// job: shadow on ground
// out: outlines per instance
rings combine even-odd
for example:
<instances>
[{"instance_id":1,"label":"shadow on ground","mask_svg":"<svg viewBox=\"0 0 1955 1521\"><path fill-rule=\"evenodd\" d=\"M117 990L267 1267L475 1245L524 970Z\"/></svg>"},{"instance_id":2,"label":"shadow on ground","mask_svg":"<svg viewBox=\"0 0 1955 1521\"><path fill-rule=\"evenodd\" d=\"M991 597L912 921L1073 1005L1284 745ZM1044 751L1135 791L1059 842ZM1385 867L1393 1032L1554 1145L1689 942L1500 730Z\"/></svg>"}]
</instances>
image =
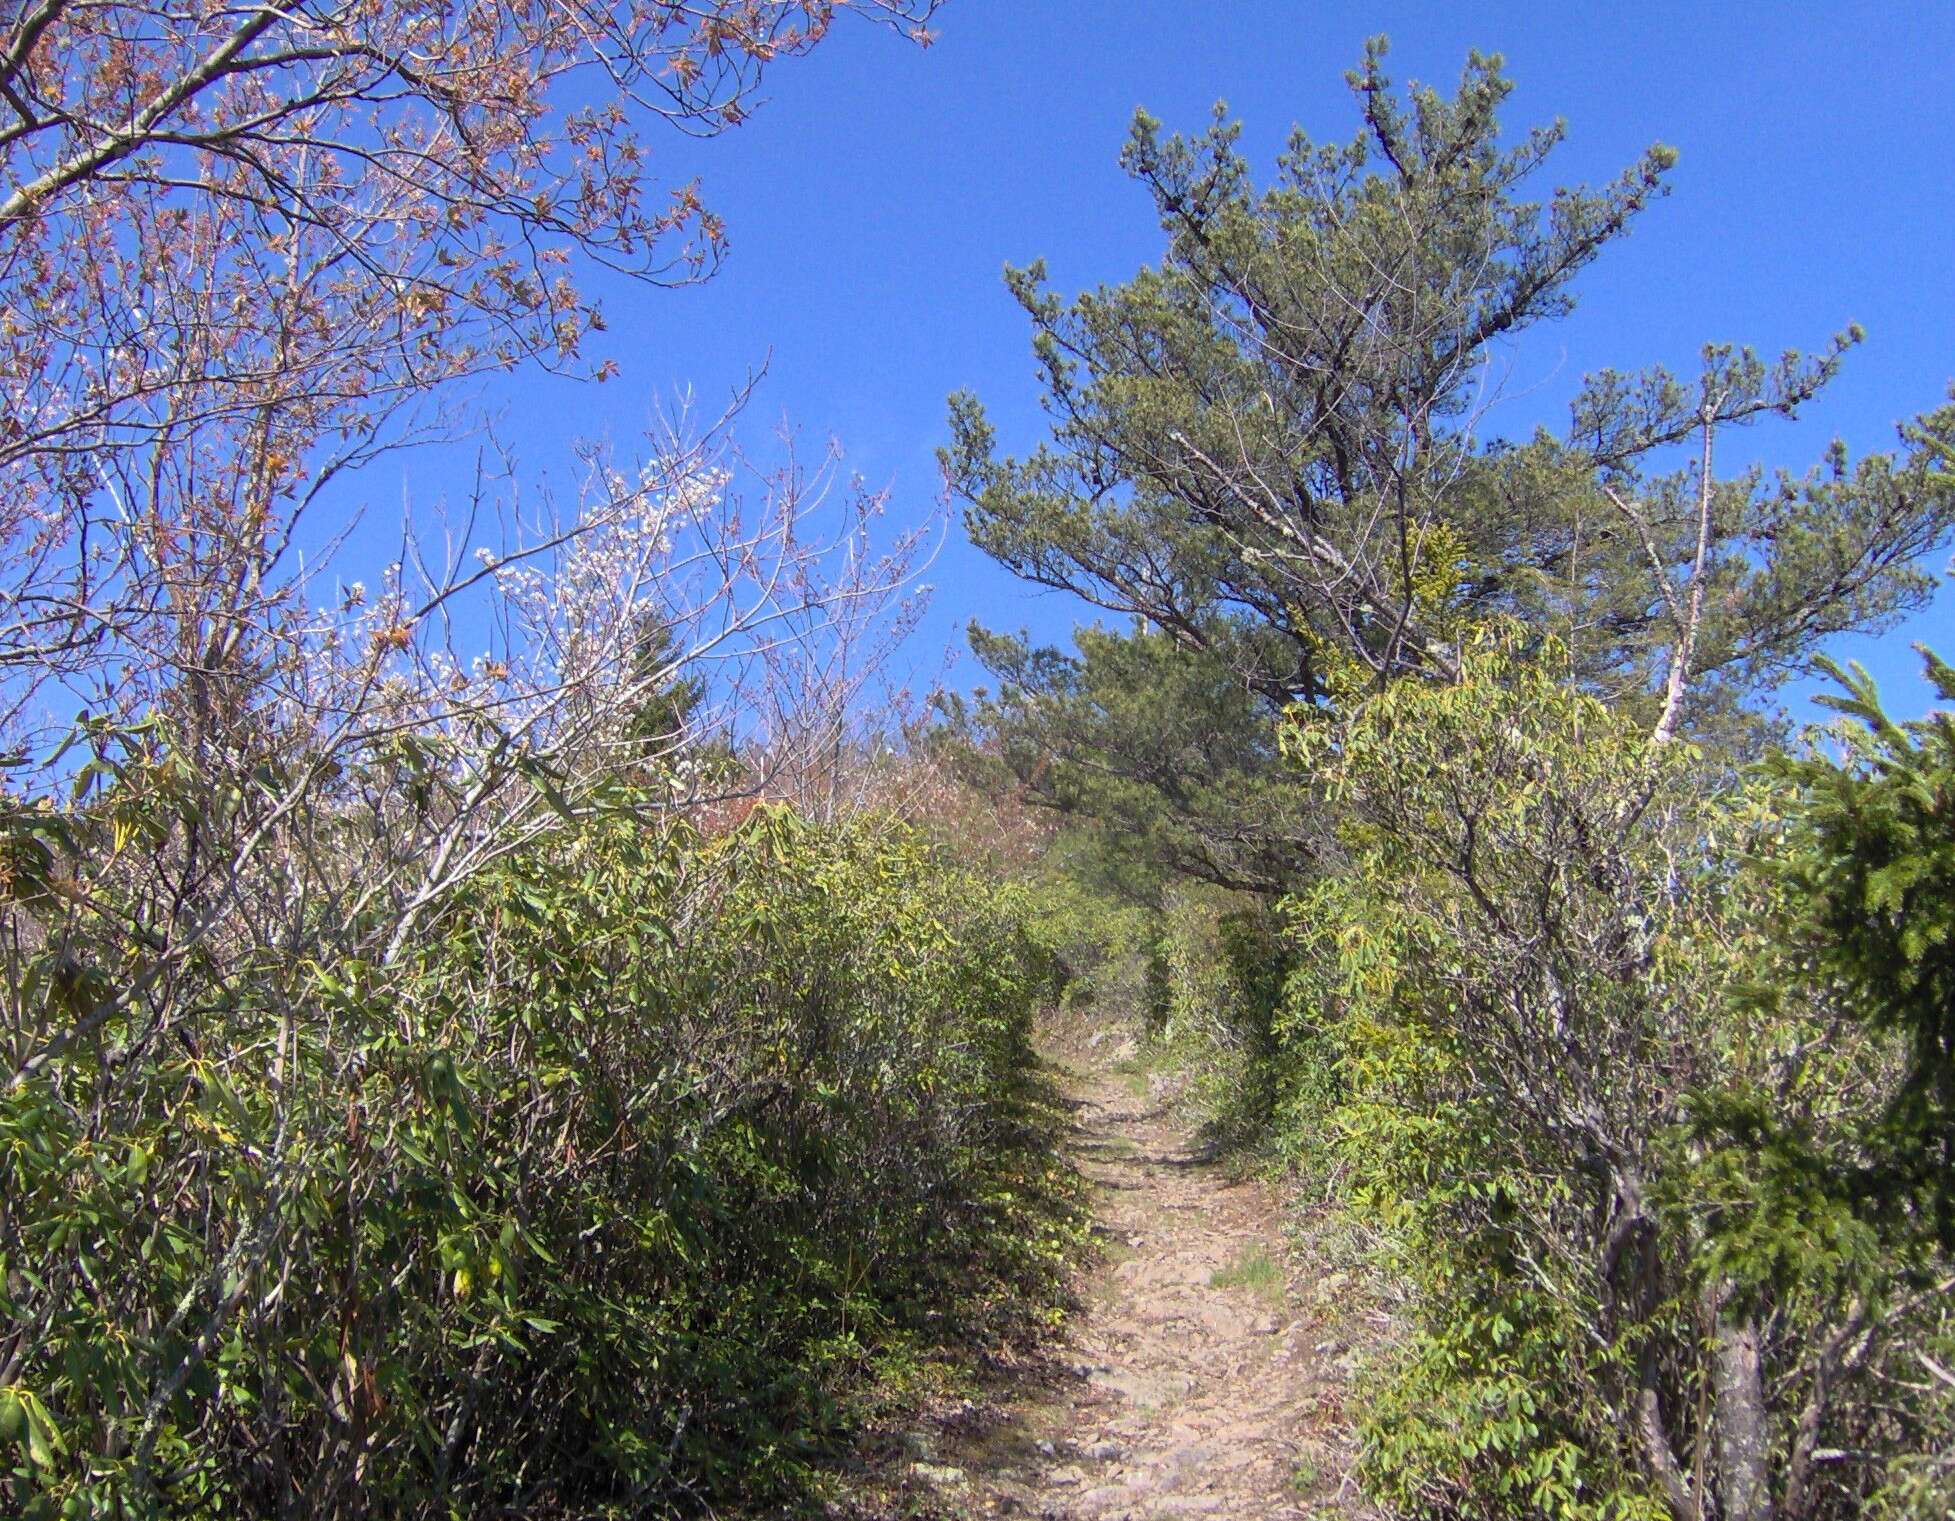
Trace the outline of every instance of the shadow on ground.
<instances>
[{"instance_id":1,"label":"shadow on ground","mask_svg":"<svg viewBox=\"0 0 1955 1521\"><path fill-rule=\"evenodd\" d=\"M1281 1200L1269 1183L1237 1173L1187 1133L1154 1094L1137 1094L1130 1077L1075 1055L1061 1077L1071 1115L1069 1151L1092 1186L1097 1260L1078 1285L1079 1306L1066 1336L994 1370L981 1393L925 1419L906 1435L908 1466L892 1518L1019 1516L1054 1521L1134 1521L1206 1515L1250 1521L1363 1514L1352 1482L1344 1390L1349 1370L1334 1311L1292 1278L1283 1245Z\"/></svg>"}]
</instances>

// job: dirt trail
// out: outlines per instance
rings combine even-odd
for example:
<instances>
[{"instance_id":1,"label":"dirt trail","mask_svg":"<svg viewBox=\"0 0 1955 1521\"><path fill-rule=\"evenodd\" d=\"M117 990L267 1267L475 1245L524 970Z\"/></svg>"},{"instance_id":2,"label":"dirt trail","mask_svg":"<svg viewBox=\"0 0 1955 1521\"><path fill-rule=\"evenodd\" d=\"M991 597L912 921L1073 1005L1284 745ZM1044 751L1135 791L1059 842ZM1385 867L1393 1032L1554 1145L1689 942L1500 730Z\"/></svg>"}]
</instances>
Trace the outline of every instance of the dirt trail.
<instances>
[{"instance_id":1,"label":"dirt trail","mask_svg":"<svg viewBox=\"0 0 1955 1521\"><path fill-rule=\"evenodd\" d=\"M1096 1220L1104 1251L1064 1350L1064 1375L983 1437L952 1444L927 1471L959 1494L941 1493L965 1515L1017 1515L1057 1521L1127 1521L1196 1515L1255 1521L1358 1514L1341 1396L1346 1376L1334 1294L1289 1281L1276 1191L1203 1156L1143 1079L1101 1069L1072 1079L1075 1158L1095 1186Z\"/></svg>"}]
</instances>

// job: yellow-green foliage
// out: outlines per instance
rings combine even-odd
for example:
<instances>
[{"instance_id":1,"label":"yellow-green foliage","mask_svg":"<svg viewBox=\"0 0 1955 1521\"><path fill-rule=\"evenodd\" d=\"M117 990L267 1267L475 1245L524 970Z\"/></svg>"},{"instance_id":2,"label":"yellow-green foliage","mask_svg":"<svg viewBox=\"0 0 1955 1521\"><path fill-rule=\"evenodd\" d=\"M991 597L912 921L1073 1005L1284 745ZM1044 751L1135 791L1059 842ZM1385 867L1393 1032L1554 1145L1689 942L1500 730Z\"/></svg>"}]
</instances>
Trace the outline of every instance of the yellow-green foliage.
<instances>
[{"instance_id":1,"label":"yellow-green foliage","mask_svg":"<svg viewBox=\"0 0 1955 1521\"><path fill-rule=\"evenodd\" d=\"M514 852L443 907L395 963L266 964L258 981L173 989L163 1040L141 1000L64 1046L46 1043L72 1016L74 984L139 976L141 939L118 931L112 902L58 916L59 939L16 935L9 970L33 1021L16 1049L52 1052L0 1097L0 1320L13 1327L0 1507L9 1515L237 1516L303 1514L644 1516L791 1498L840 1428L882 1349L955 1331L1008 1284L1037 1303L1060 1269L1068 1227L1047 1207L1058 1180L1048 1138L1021 1101L1031 1014L1051 988L1017 893L957 869L896 823L815 827L765 808L722 839L619 814L580 821Z\"/></svg>"},{"instance_id":2,"label":"yellow-green foliage","mask_svg":"<svg viewBox=\"0 0 1955 1521\"><path fill-rule=\"evenodd\" d=\"M1055 831L1023 885L1029 902L1027 929L1060 970L1064 981L1063 1000L1068 1009L1102 1006L1117 1014L1131 1013L1144 999L1145 966L1153 945L1156 913L1135 897L1111 891L1102 841L1095 830L1063 827Z\"/></svg>"},{"instance_id":3,"label":"yellow-green foliage","mask_svg":"<svg viewBox=\"0 0 1955 1521\"><path fill-rule=\"evenodd\" d=\"M1158 927L1156 1039L1177 1053L1196 1082L1196 1100L1210 1113L1211 1128L1218 1137L1234 1141L1258 1140L1266 1130L1281 1068L1273 1027L1288 962L1279 923L1267 905L1249 895L1195 883L1181 883L1168 891Z\"/></svg>"},{"instance_id":4,"label":"yellow-green foliage","mask_svg":"<svg viewBox=\"0 0 1955 1521\"><path fill-rule=\"evenodd\" d=\"M1680 767L1655 754L1605 708L1573 693L1494 636L1465 651L1466 677L1456 685L1403 684L1349 705L1345 719L1298 719L1287 736L1292 755L1342 811L1349 868L1291 899L1289 911L1301 954L1280 1028L1286 1045L1333 1069L1291 1095L1284 1121L1332 1144L1348 1177L1348 1204L1371 1224L1386 1253L1379 1266L1413 1291L1418 1328L1367 1400L1365 1474L1375 1493L1409 1515L1620 1519L1658 1515L1608 1393L1620 1376L1619 1352L1589 1335L1602 1289L1592 1274L1535 1254L1541 1240L1604 1206L1578 1154L1588 1140L1557 1121L1581 1106L1583 1079L1605 1055L1634 1064L1674 1034L1635 989L1565 958L1534 959L1541 936L1606 934L1611 903L1589 901L1578 869L1559 859L1567 841L1595 821L1613 837L1616 806L1678 807ZM1539 1106L1514 1104L1514 1081L1536 1081ZM1667 932L1651 922L1645 952ZM1602 1122L1633 1127L1627 1111Z\"/></svg>"},{"instance_id":5,"label":"yellow-green foliage","mask_svg":"<svg viewBox=\"0 0 1955 1521\"><path fill-rule=\"evenodd\" d=\"M1626 1521L1674 1514L1674 1488L1721 1490L1725 1427L1756 1413L1778 1486L1803 1516L1855 1516L1947 1435L1946 1411L1853 1386L1902 1346L1937 1346L1948 1325L1922 1294L1944 1273L1917 1202L1851 1200L1852 1161L1895 1096L1905 1041L1879 1035L1811 986L1812 940L1784 941L1786 887L1744 867L1742 852L1783 849L1785 796L1766 787L1718 799L1715 773L1685 744L1654 744L1631 716L1580 693L1551 648L1493 628L1466 643L1457 682L1399 683L1350 705L1341 717L1297 718L1286 739L1294 760L1339 810L1344 865L1288 902L1298 955L1277 1035L1291 1062L1281 1118L1296 1144L1327 1147L1343 1177L1345 1203L1370 1226L1380 1268L1409 1293L1413 1332L1374 1373L1365 1404L1363 1474L1375 1494L1406 1516ZM1736 1328L1754 1340L1765 1374L1750 1391L1712 1379L1711 1345ZM1762 967L1778 981L1775 997L1739 996ZM1821 1447L1861 1454L1814 1471ZM1872 1302L1887 1306L1879 1335L1863 1334Z\"/></svg>"}]
</instances>

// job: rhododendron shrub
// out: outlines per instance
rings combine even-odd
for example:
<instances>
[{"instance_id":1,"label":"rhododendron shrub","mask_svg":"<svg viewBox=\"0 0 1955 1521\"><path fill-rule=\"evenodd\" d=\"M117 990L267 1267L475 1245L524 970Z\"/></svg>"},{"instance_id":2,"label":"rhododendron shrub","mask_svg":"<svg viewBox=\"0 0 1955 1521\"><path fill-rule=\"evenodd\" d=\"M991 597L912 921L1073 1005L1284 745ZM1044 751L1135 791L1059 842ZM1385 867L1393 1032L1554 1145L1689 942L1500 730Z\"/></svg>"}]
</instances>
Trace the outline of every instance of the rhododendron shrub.
<instances>
[{"instance_id":1,"label":"rhododendron shrub","mask_svg":"<svg viewBox=\"0 0 1955 1521\"><path fill-rule=\"evenodd\" d=\"M260 953L231 980L186 968L162 1001L124 1006L0 1094L2 1384L21 1423L0 1461L0 1491L10 1515L657 1515L791 1495L848 1421L853 1397L885 1353L969 1325L1013 1289L1049 1304L1069 1227L1038 1202L1055 1189L1057 1163L1022 1091L1029 1020L1050 986L1018 893L960 869L894 822L815 827L771 806L717 839L676 821L656 830L624 798L507 854L441 903L398 956ZM123 887L99 886L84 908L14 876L7 1018L100 995L103 982L142 978L146 950L122 929L144 909ZM134 829L172 807L168 756L118 766L87 816L65 820L75 839ZM369 944L391 938L395 910L319 896L310 912L370 920ZM59 950L22 943L27 925L60 930Z\"/></svg>"}]
</instances>

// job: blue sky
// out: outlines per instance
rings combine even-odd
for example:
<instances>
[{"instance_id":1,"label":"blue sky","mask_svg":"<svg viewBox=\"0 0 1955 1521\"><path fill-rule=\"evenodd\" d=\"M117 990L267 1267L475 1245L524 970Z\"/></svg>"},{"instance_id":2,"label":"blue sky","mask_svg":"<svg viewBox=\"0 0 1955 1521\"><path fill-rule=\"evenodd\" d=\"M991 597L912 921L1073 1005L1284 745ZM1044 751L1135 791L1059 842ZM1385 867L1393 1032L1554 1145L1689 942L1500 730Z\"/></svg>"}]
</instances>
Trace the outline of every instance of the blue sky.
<instances>
[{"instance_id":1,"label":"blue sky","mask_svg":"<svg viewBox=\"0 0 1955 1521\"><path fill-rule=\"evenodd\" d=\"M1114 164L1131 112L1142 104L1173 128L1200 129L1217 98L1243 119L1250 158L1267 166L1293 122L1320 138L1347 138L1355 121L1342 76L1371 32L1391 35L1393 75L1450 85L1471 46L1504 53L1516 85L1509 130L1564 116L1571 134L1546 183L1605 179L1658 139L1681 149L1673 193L1581 281L1577 315L1516 345L1493 431L1517 435L1558 422L1585 370L1662 362L1688 370L1704 340L1815 348L1851 319L1870 333L1835 388L1795 425L1775 424L1726 443L1723 458L1804 468L1836 433L1857 453L1889 446L1896 421L1937 403L1955 374L1955 7L1877 4L1367 5L1203 0L950 0L927 52L868 26L840 27L818 52L771 75L766 106L740 130L707 144L670 143L660 170L672 179L694 173L731 229L731 261L711 284L677 293L601 287L621 379L600 387L523 373L498 394L527 467L561 473L565 432L629 440L656 398L690 384L708 407L758 363L770 367L747 431L790 419L811 450L837 437L853 470L892 492L893 518L931 509L947 392L967 386L987 402L1007 449L1038 441L1037 392L1024 321L1000 284L1000 267L1044 255L1062 292L1127 277L1160 246L1145 197ZM1061 641L1086 609L1017 582L952 535L930 577L936 596L915 656L926 671L971 618ZM1898 633L1843 649L1875 669L1898 712L1926 704L1907 639L1955 648L1955 591L1945 590L1936 608ZM967 656L952 674L960 685L980 678Z\"/></svg>"}]
</instances>

